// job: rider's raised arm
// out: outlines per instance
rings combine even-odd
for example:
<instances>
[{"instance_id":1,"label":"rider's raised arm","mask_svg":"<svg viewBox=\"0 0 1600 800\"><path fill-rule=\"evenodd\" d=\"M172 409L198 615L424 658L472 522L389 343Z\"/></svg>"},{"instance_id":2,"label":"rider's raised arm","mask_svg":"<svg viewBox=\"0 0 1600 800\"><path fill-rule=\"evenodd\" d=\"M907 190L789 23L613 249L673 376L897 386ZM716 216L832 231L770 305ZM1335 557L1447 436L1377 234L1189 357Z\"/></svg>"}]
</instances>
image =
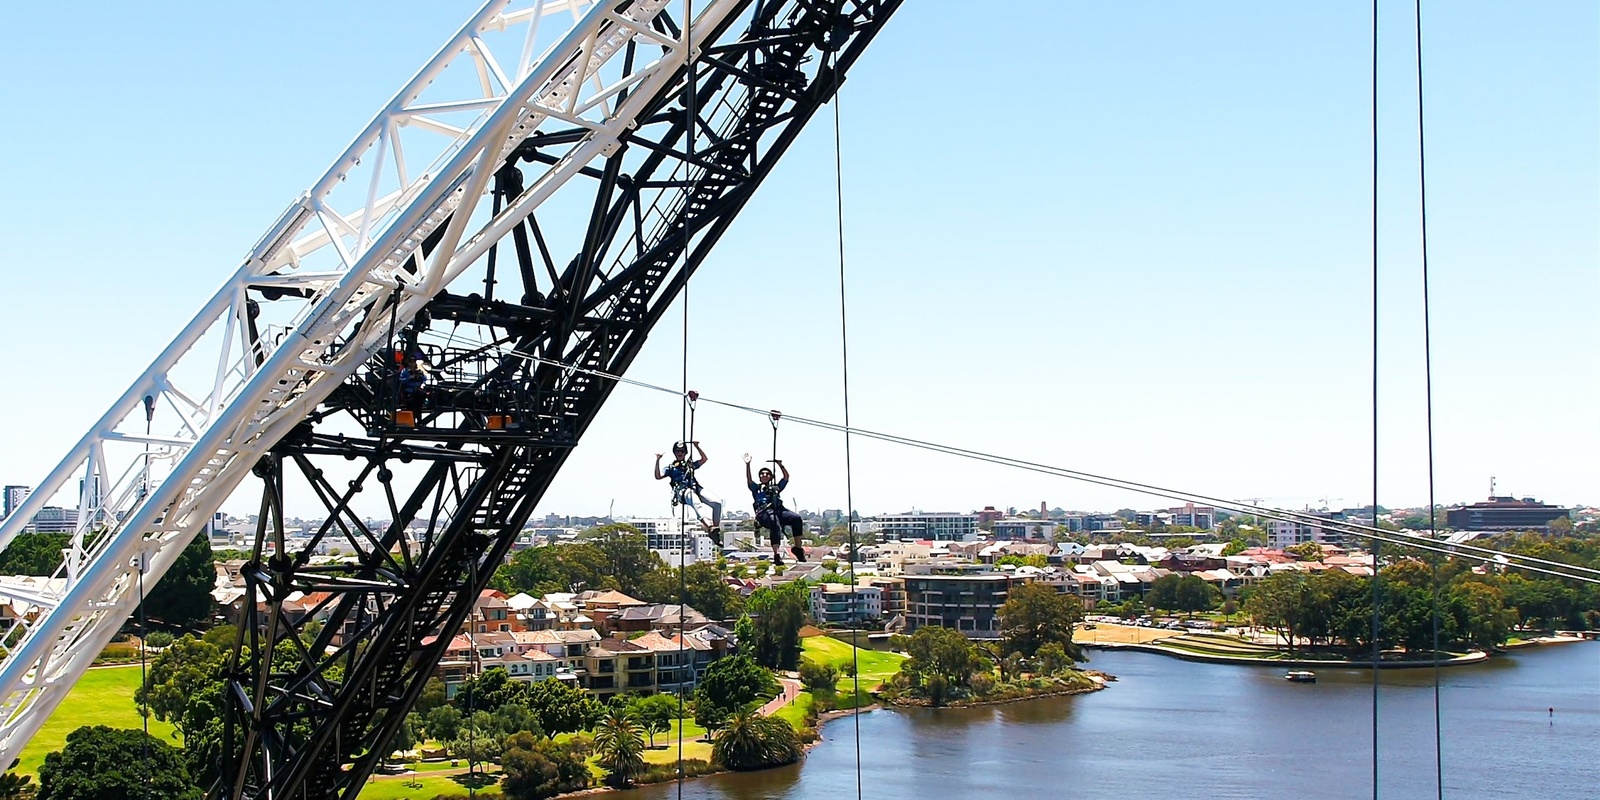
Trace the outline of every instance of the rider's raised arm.
<instances>
[{"instance_id":1,"label":"rider's raised arm","mask_svg":"<svg viewBox=\"0 0 1600 800\"><path fill-rule=\"evenodd\" d=\"M661 472L660 461L664 454L655 454L654 475L654 479L659 480L664 479L666 476Z\"/></svg>"},{"instance_id":2,"label":"rider's raised arm","mask_svg":"<svg viewBox=\"0 0 1600 800\"><path fill-rule=\"evenodd\" d=\"M692 443L692 444L698 454L698 459L695 465L696 469L704 466L708 462L708 457L698 441Z\"/></svg>"}]
</instances>

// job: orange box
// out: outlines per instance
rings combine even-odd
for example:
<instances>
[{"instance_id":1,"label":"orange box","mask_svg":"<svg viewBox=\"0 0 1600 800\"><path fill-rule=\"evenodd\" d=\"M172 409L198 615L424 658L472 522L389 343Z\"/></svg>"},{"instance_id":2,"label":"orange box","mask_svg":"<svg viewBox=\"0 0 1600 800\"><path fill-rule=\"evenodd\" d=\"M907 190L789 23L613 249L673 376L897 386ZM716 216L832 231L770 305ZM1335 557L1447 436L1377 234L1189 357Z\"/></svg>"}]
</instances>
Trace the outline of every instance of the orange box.
<instances>
[{"instance_id":1,"label":"orange box","mask_svg":"<svg viewBox=\"0 0 1600 800\"><path fill-rule=\"evenodd\" d=\"M505 417L501 415L489 415L487 418L487 428L490 430L499 430L503 429L505 422Z\"/></svg>"},{"instance_id":2,"label":"orange box","mask_svg":"<svg viewBox=\"0 0 1600 800\"><path fill-rule=\"evenodd\" d=\"M409 410L398 410L395 414L395 421L398 426L405 427L415 427L415 415L413 411Z\"/></svg>"}]
</instances>

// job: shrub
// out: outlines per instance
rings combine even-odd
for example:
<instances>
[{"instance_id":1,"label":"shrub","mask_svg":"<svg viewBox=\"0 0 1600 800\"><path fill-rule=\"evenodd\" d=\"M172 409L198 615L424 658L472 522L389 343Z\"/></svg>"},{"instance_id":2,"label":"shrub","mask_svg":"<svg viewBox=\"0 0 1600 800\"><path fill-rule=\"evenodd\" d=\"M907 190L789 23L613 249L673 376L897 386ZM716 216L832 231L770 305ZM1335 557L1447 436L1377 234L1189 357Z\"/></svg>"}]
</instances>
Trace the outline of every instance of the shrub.
<instances>
[{"instance_id":1,"label":"shrub","mask_svg":"<svg viewBox=\"0 0 1600 800\"><path fill-rule=\"evenodd\" d=\"M145 642L148 647L157 648L164 648L170 646L174 639L173 635L164 631L156 631L151 633L145 638Z\"/></svg>"},{"instance_id":2,"label":"shrub","mask_svg":"<svg viewBox=\"0 0 1600 800\"><path fill-rule=\"evenodd\" d=\"M651 765L636 778L636 783L640 784L661 783L677 780L677 768L675 764ZM721 767L710 762L700 759L685 759L682 763L685 778L691 778L715 772Z\"/></svg>"}]
</instances>

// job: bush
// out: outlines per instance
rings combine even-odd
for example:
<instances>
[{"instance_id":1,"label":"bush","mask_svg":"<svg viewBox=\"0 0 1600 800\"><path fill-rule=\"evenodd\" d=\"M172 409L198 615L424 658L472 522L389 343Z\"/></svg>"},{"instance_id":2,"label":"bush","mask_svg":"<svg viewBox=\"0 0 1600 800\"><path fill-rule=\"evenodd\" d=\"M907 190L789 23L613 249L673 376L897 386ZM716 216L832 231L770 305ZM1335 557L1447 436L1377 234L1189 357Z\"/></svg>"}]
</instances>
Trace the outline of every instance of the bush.
<instances>
[{"instance_id":1,"label":"bush","mask_svg":"<svg viewBox=\"0 0 1600 800\"><path fill-rule=\"evenodd\" d=\"M164 631L156 631L151 633L145 638L145 642L148 647L155 648L164 648L170 646L174 639L173 635Z\"/></svg>"},{"instance_id":2,"label":"bush","mask_svg":"<svg viewBox=\"0 0 1600 800\"><path fill-rule=\"evenodd\" d=\"M799 672L801 680L806 689L817 695L832 695L835 691L839 676L839 671L831 665L822 664L809 660L803 660L800 666Z\"/></svg>"},{"instance_id":3,"label":"bush","mask_svg":"<svg viewBox=\"0 0 1600 800\"><path fill-rule=\"evenodd\" d=\"M784 765L798 761L802 753L801 742L794 728L783 719L761 716L751 711L741 711L731 716L722 730L717 733L713 747L713 758L733 770L753 770Z\"/></svg>"},{"instance_id":4,"label":"bush","mask_svg":"<svg viewBox=\"0 0 1600 800\"><path fill-rule=\"evenodd\" d=\"M677 768L675 764L660 764L650 766L637 776L636 783L641 784L661 783L677 780ZM720 767L710 762L700 759L686 759L682 762L685 778L692 778L718 771Z\"/></svg>"}]
</instances>

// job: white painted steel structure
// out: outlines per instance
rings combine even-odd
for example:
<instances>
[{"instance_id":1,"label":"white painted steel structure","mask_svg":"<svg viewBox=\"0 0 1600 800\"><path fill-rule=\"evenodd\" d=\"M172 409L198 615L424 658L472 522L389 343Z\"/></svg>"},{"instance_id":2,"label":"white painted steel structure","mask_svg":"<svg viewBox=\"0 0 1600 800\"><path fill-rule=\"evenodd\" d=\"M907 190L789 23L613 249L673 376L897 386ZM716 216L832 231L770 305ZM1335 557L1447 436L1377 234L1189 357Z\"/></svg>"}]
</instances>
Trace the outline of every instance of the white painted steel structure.
<instances>
[{"instance_id":1,"label":"white painted steel structure","mask_svg":"<svg viewBox=\"0 0 1600 800\"><path fill-rule=\"evenodd\" d=\"M137 605L140 567L153 585L265 453L382 346L395 319L405 324L432 298L591 160L614 151L622 134L704 38L737 6L725 0L695 2L691 45L650 25L670 0L594 3L587 0L490 1L401 89L315 184L291 204L214 296L0 528L0 550L11 543L32 516L80 477L88 488L78 500L79 521L60 568L60 592L31 592L25 599L41 609L0 664L0 763L13 759ZM484 203L491 177L508 152L549 120L590 132L497 215ZM629 39L660 50L649 63L627 65L618 56ZM247 301L246 289L273 291L279 298L263 304ZM432 236L438 243L425 255L422 244Z\"/></svg>"}]
</instances>

